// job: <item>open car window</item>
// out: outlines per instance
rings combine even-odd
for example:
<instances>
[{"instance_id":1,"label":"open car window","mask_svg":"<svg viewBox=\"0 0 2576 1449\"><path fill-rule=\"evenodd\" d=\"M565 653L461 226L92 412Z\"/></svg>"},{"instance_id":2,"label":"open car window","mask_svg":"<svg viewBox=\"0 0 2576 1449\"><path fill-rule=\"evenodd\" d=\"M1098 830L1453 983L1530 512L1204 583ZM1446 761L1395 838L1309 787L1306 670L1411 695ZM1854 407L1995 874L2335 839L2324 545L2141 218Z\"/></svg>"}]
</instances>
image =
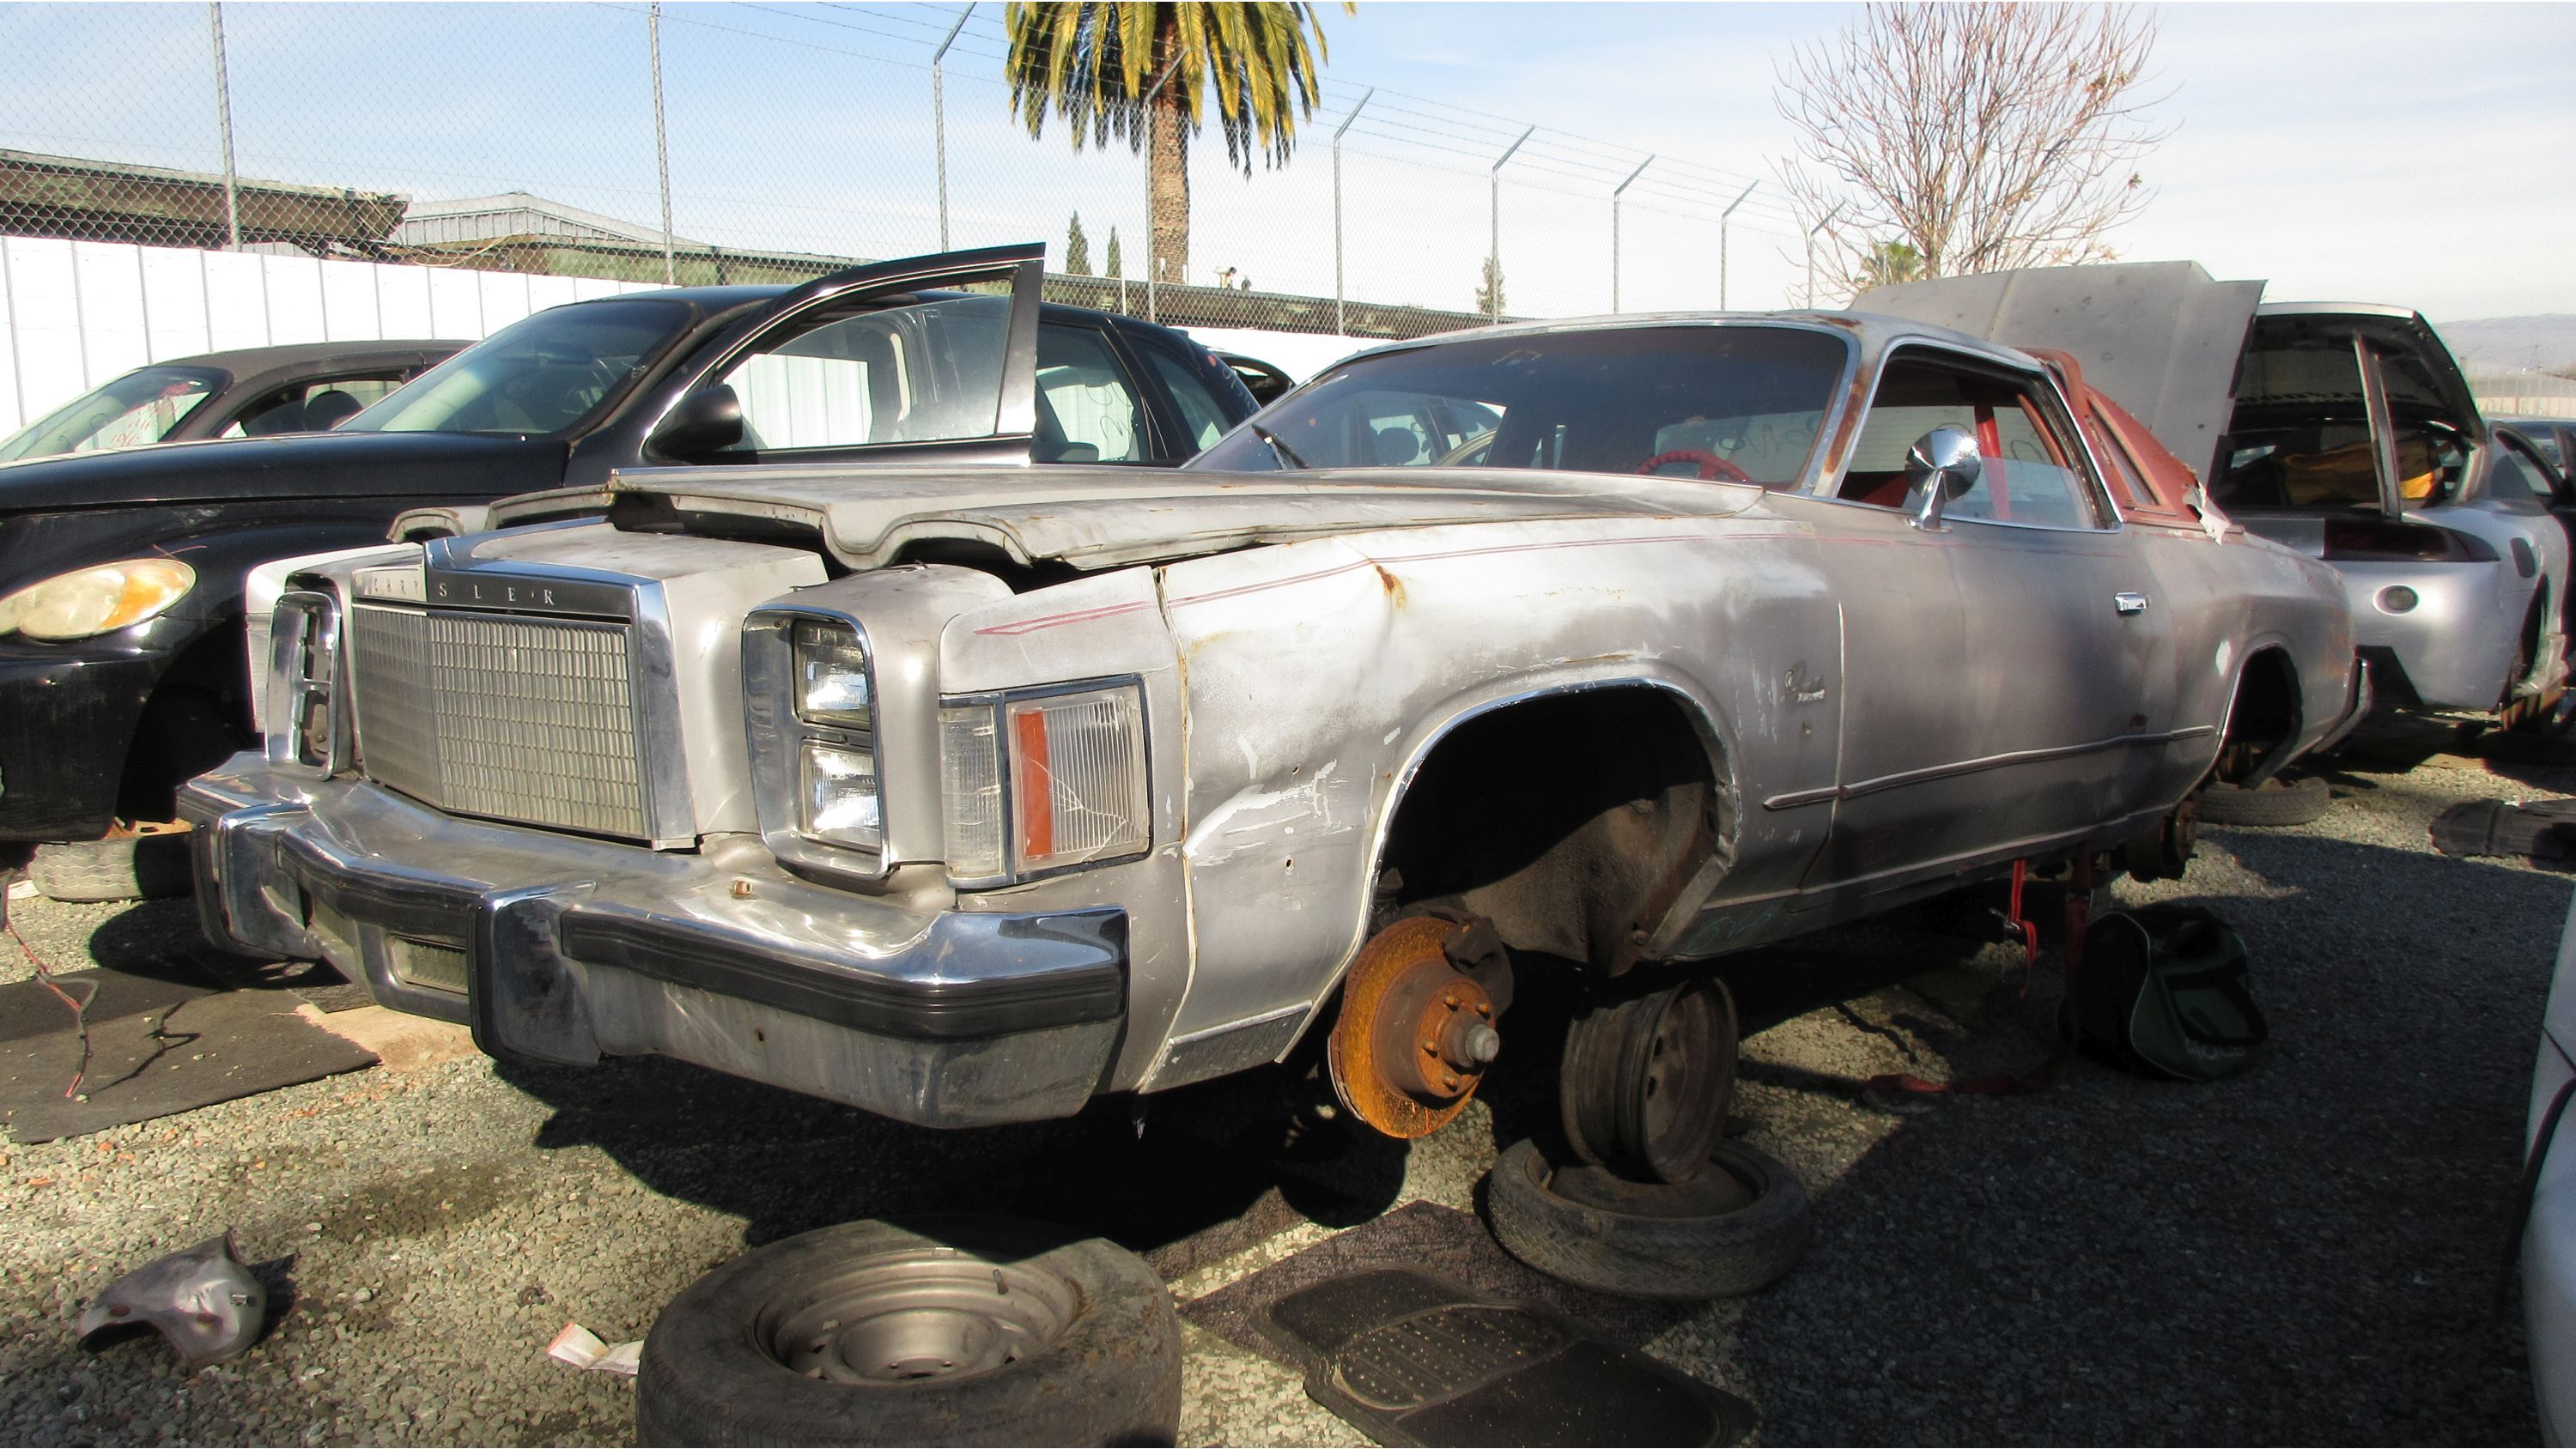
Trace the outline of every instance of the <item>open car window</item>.
<instances>
[{"instance_id":1,"label":"open car window","mask_svg":"<svg viewBox=\"0 0 2576 1449\"><path fill-rule=\"evenodd\" d=\"M1800 482L1848 357L1848 343L1837 335L1800 328L1765 326L1618 328L1480 338L1366 356L1344 363L1217 443L1187 466L1196 469L1253 470L1480 466L1743 479L1774 489Z\"/></svg>"},{"instance_id":2,"label":"open car window","mask_svg":"<svg viewBox=\"0 0 2576 1449\"><path fill-rule=\"evenodd\" d=\"M1834 496L1888 509L1913 506L1906 473L1907 455L1918 439L1938 428L1955 428L1976 437L1982 467L1973 487L1944 505L1944 517L2070 528L2096 528L2108 526L2055 410L2028 382L1951 364L1920 353L1900 355L1883 366L1875 395Z\"/></svg>"}]
</instances>

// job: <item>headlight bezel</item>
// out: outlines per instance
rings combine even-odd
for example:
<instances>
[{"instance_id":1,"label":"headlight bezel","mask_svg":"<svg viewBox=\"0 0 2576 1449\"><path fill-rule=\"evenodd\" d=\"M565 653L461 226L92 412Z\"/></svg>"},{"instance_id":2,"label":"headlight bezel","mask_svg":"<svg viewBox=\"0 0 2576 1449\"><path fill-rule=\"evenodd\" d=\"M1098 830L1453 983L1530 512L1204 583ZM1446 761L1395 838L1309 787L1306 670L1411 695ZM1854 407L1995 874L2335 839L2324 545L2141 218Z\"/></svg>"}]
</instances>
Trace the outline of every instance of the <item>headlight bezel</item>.
<instances>
[{"instance_id":1,"label":"headlight bezel","mask_svg":"<svg viewBox=\"0 0 2576 1449\"><path fill-rule=\"evenodd\" d=\"M0 596L0 637L16 637L47 646L77 643L141 626L168 613L194 593L199 579L195 568L182 560L161 555L85 565L68 569ZM112 588L116 596L97 625L72 632L39 633L28 629L22 619L41 595L77 589L84 584ZM161 577L160 586L149 589L147 597L129 607L124 596L134 592L137 574Z\"/></svg>"},{"instance_id":2,"label":"headlight bezel","mask_svg":"<svg viewBox=\"0 0 2576 1449\"><path fill-rule=\"evenodd\" d=\"M271 616L270 658L263 686L268 692L267 715L269 725L261 744L272 767L326 779L349 767L352 756L352 722L346 705L348 669L343 647L342 607L336 594L315 588L291 588L280 594ZM318 705L323 715L317 760L311 714Z\"/></svg>"},{"instance_id":3,"label":"headlight bezel","mask_svg":"<svg viewBox=\"0 0 2576 1449\"><path fill-rule=\"evenodd\" d=\"M743 705L746 742L753 780L754 809L765 845L780 862L826 874L868 881L881 880L889 870L877 672L878 655L864 625L852 615L828 608L784 604L756 609L745 618L742 634ZM867 757L877 786L876 821L872 839L816 830L809 824L806 754L811 746ZM821 630L839 633L858 654L868 710L866 728L808 717L799 632Z\"/></svg>"}]
</instances>

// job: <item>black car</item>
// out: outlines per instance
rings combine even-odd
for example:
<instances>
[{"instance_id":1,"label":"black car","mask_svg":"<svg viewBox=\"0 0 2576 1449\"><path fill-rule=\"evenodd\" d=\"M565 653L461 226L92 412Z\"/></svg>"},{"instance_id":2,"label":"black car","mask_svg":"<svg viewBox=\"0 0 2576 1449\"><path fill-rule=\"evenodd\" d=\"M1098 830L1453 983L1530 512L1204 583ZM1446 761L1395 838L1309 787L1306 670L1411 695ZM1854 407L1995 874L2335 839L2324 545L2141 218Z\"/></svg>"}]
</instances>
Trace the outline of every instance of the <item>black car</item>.
<instances>
[{"instance_id":1,"label":"black car","mask_svg":"<svg viewBox=\"0 0 2576 1449\"><path fill-rule=\"evenodd\" d=\"M176 783L226 757L251 738L241 619L244 572L268 560L381 542L397 513L420 504L461 510L536 490L600 490L614 470L692 462L1181 462L1256 408L1232 370L1177 333L1130 318L1039 302L1035 246L863 265L796 287L687 288L595 299L541 311L451 358L328 433L173 444L41 459L0 467L0 843L95 840L117 820L163 820ZM996 368L1007 416L1034 420L998 441L993 418L946 415L980 392L989 411ZM1034 356L1011 355L1004 338L1034 335ZM885 348L888 327L910 329L904 349ZM1038 325L1010 325L1031 308Z\"/></svg>"},{"instance_id":2,"label":"black car","mask_svg":"<svg viewBox=\"0 0 2576 1449\"><path fill-rule=\"evenodd\" d=\"M328 430L469 345L463 341L424 340L318 343L240 349L167 360L130 371L54 410L0 442L0 462L159 443Z\"/></svg>"}]
</instances>

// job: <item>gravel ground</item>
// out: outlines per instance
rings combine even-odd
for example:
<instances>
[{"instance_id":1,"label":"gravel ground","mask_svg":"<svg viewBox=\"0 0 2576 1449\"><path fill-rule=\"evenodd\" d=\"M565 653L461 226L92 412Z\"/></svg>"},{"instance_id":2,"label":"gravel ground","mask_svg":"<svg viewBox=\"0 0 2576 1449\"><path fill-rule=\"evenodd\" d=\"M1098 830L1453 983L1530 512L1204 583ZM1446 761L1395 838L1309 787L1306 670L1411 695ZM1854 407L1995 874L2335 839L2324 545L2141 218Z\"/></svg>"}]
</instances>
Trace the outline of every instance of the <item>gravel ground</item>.
<instances>
[{"instance_id":1,"label":"gravel ground","mask_svg":"<svg viewBox=\"0 0 2576 1449\"><path fill-rule=\"evenodd\" d=\"M2406 774L2378 764L2335 777L2344 798L2309 828L2210 832L2186 882L2121 894L2208 902L2246 937L2275 1044L2252 1073L2208 1087L2145 1082L2081 1059L2032 1097L1876 1100L1853 1089L1874 1071L1961 1074L2027 1065L2044 1055L2055 987L2046 969L2025 998L2015 954L1877 926L1731 968L1749 1032L1739 1109L1753 1142L1794 1165L1816 1199L1818 1246L1798 1272L1755 1299L1707 1306L1645 1347L1757 1404L1766 1442L2529 1442L2536 1433L2516 1305L2493 1308L2533 1043L2569 881L2518 863L2440 859L2426 845L2429 818L2454 800L2576 792L2575 751L2560 765L2437 756ZM1214 1290L1383 1206L1417 1197L1467 1208L1500 1140L1543 1099L1505 1077L1442 1134L1313 1160L1278 1141L1283 1083L1255 1075L1158 1101L1140 1142L1124 1118L934 1135L656 1060L546 1073L468 1059L400 1075L379 1068L88 1138L0 1151L0 1443L615 1443L632 1434L632 1384L544 1360L543 1345L570 1319L613 1341L643 1335L659 1305L745 1246L848 1218L950 1205L1064 1216L1071 1201L1163 1236L1228 1222L1272 1184L1317 1219L1180 1277L1182 1298ZM84 1355L68 1339L79 1306L120 1271L230 1226L276 1292L275 1328L247 1357L185 1378L149 1339ZM1355 1442L1284 1370L1191 1327L1184 1443ZM184 907L72 907L13 901L26 938L56 966L185 947Z\"/></svg>"}]
</instances>

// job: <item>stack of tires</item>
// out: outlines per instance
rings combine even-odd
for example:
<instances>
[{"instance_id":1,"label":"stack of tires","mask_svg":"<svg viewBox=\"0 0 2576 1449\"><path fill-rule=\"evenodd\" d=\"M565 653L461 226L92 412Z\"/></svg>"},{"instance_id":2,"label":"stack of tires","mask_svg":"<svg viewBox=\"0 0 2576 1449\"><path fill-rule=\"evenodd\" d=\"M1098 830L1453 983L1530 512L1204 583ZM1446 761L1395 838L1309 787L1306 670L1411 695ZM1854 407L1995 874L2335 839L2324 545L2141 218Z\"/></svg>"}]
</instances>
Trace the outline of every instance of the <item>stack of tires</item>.
<instances>
[{"instance_id":1,"label":"stack of tires","mask_svg":"<svg viewBox=\"0 0 2576 1449\"><path fill-rule=\"evenodd\" d=\"M1504 1151L1488 1178L1487 1213L1496 1239L1519 1260L1553 1277L1598 1291L1645 1298L1704 1299L1752 1294L1783 1276L1805 1252L1813 1233L1804 1187L1783 1164L1724 1135L1735 1077L1737 1024L1732 999L1722 982L1702 979L1606 993L1589 1004L1570 1028L1560 1082L1565 1148L1553 1153L1529 1139Z\"/></svg>"}]
</instances>

